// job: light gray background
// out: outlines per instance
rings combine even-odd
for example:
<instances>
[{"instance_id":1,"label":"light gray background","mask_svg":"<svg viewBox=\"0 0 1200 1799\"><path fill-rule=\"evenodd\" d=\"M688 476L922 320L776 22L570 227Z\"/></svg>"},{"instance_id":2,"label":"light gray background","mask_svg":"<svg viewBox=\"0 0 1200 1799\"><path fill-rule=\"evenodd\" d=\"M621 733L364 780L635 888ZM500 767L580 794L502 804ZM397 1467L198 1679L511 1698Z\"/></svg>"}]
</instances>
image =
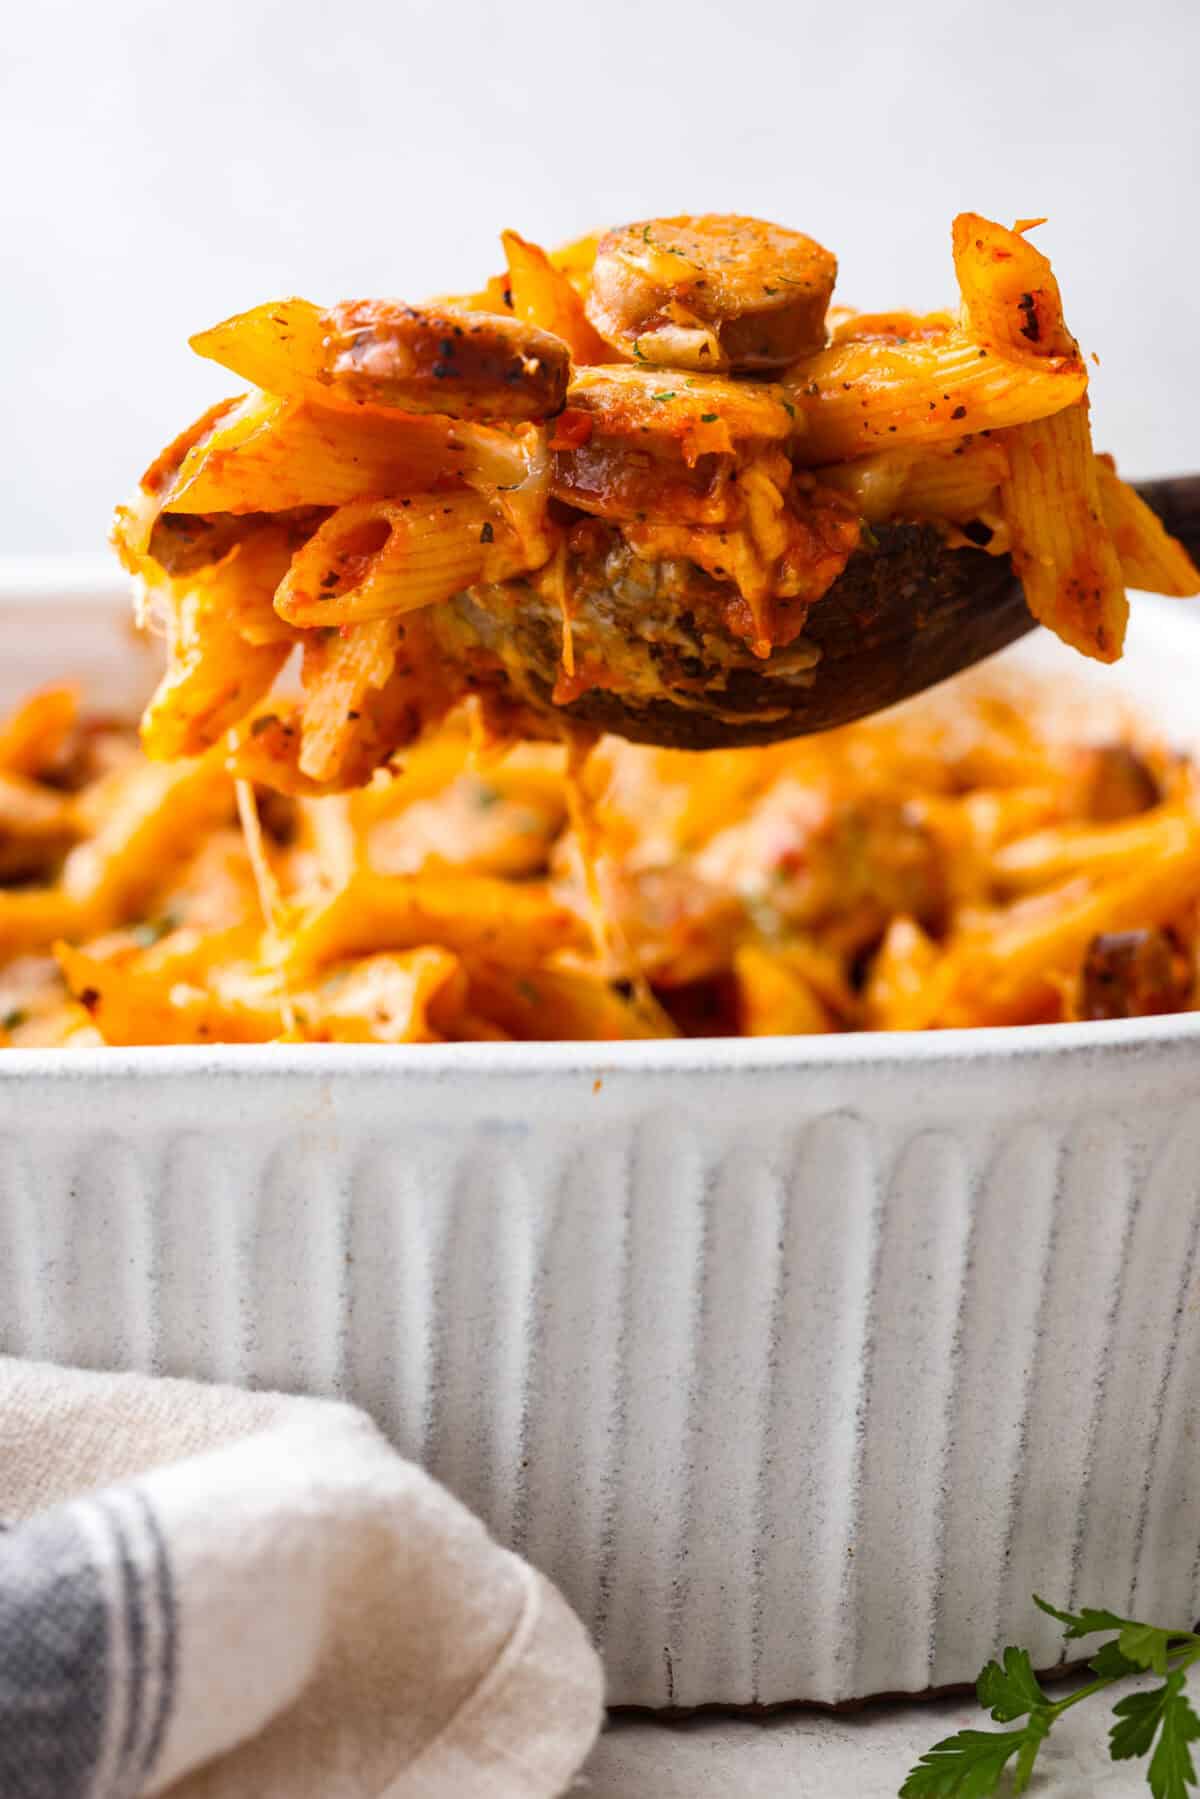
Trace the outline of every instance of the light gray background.
<instances>
[{"instance_id":1,"label":"light gray background","mask_svg":"<svg viewBox=\"0 0 1200 1799\"><path fill-rule=\"evenodd\" d=\"M955 209L1051 217L1039 238L1059 269L1074 330L1102 359L1093 390L1098 437L1133 474L1200 466L1200 361L1194 348L1200 256L1196 91L1200 65L1200 6L1193 0L1094 1L962 0L915 8L885 0L724 0L610 0L609 5L338 0L42 0L8 10L0 43L0 342L3 346L0 554L99 547L111 506L163 440L232 383L186 350L188 333L259 300L296 292L321 300L384 292L412 297L469 283L499 266L495 232L506 223L544 241L651 211L727 208L759 213L811 231L841 256L840 296L853 303L936 305L953 296L948 223Z\"/></svg>"}]
</instances>

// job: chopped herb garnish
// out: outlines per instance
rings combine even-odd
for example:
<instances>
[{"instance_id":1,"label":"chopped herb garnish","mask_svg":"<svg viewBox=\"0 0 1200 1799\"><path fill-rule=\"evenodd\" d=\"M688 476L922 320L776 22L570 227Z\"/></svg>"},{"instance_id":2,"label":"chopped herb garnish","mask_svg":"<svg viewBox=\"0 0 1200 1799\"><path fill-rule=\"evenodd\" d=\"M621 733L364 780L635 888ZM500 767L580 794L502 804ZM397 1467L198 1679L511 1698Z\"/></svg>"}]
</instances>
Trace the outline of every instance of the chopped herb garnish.
<instances>
[{"instance_id":1,"label":"chopped herb garnish","mask_svg":"<svg viewBox=\"0 0 1200 1799\"><path fill-rule=\"evenodd\" d=\"M711 412L700 415L700 422L707 423L716 422L719 417L719 413Z\"/></svg>"},{"instance_id":2,"label":"chopped herb garnish","mask_svg":"<svg viewBox=\"0 0 1200 1799\"><path fill-rule=\"evenodd\" d=\"M656 402L667 402L677 397L673 390L663 390L652 395L652 399Z\"/></svg>"},{"instance_id":3,"label":"chopped herb garnish","mask_svg":"<svg viewBox=\"0 0 1200 1799\"><path fill-rule=\"evenodd\" d=\"M538 988L527 979L519 978L515 984L518 992L529 1004L536 1004L540 1002L540 994Z\"/></svg>"},{"instance_id":4,"label":"chopped herb garnish","mask_svg":"<svg viewBox=\"0 0 1200 1799\"><path fill-rule=\"evenodd\" d=\"M1166 1630L1132 1621L1107 1611L1085 1608L1079 1615L1057 1610L1035 1595L1034 1604L1064 1625L1068 1641L1107 1631L1114 1632L1089 1662L1095 1678L1065 1698L1052 1702L1037 1680L1028 1651L1011 1646L981 1671L976 1687L977 1699L996 1723L1011 1724L1023 1719L1016 1729L997 1732L965 1729L935 1744L910 1772L901 1789L901 1799L981 1799L1000 1790L1010 1762L1014 1794L1025 1791L1042 1744L1063 1713L1124 1677L1147 1673L1157 1674L1164 1683L1147 1691L1130 1692L1115 1704L1108 1748L1114 1762L1152 1754L1146 1774L1153 1799L1184 1799L1197 1782L1190 1745L1200 1738L1200 1721L1186 1693L1186 1672L1200 1660L1200 1633Z\"/></svg>"},{"instance_id":5,"label":"chopped herb garnish","mask_svg":"<svg viewBox=\"0 0 1200 1799\"><path fill-rule=\"evenodd\" d=\"M498 804L503 797L500 791L492 785L482 782L477 784L474 797L475 804L480 811L489 811Z\"/></svg>"},{"instance_id":6,"label":"chopped herb garnish","mask_svg":"<svg viewBox=\"0 0 1200 1799\"><path fill-rule=\"evenodd\" d=\"M781 403L789 416L794 419L796 415L795 408L792 402L784 398Z\"/></svg>"},{"instance_id":7,"label":"chopped herb garnish","mask_svg":"<svg viewBox=\"0 0 1200 1799\"><path fill-rule=\"evenodd\" d=\"M278 715L271 713L266 713L254 719L251 724L250 729L251 736L257 738L273 726L279 723Z\"/></svg>"},{"instance_id":8,"label":"chopped herb garnish","mask_svg":"<svg viewBox=\"0 0 1200 1799\"><path fill-rule=\"evenodd\" d=\"M19 1007L14 1007L5 1013L0 1020L0 1027L6 1032L12 1032L27 1021L28 1013L26 1009Z\"/></svg>"},{"instance_id":9,"label":"chopped herb garnish","mask_svg":"<svg viewBox=\"0 0 1200 1799\"><path fill-rule=\"evenodd\" d=\"M481 529L479 541L484 544L491 544L494 540L495 535L493 526L490 521L485 521Z\"/></svg>"}]
</instances>

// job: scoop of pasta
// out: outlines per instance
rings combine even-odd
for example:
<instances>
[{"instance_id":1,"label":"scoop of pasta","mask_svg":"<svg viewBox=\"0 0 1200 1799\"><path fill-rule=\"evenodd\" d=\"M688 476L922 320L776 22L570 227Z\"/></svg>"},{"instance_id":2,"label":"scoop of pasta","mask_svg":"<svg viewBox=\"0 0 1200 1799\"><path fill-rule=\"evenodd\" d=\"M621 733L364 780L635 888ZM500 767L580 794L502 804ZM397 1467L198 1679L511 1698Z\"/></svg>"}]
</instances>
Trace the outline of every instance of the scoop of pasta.
<instances>
[{"instance_id":1,"label":"scoop of pasta","mask_svg":"<svg viewBox=\"0 0 1200 1799\"><path fill-rule=\"evenodd\" d=\"M1111 661L1122 652L1129 582L1180 595L1200 591L1192 557L1090 444L1087 365L1067 326L1054 272L1027 232L963 213L952 230L959 309L930 315L830 311L835 259L803 234L733 214L643 220L550 253L512 231L503 234L507 270L475 294L416 305L365 299L325 308L291 298L237 315L192 340L198 352L255 384L251 394L213 407L156 458L116 525L116 542L167 642L168 670L145 719L145 747L156 757L203 754L232 731L232 767L292 793L343 790L363 782L468 697L492 737L552 738L602 730L694 748L768 741L823 727L892 702L1003 645L1036 618L1084 654ZM304 671L301 694L260 709L298 646Z\"/></svg>"}]
</instances>

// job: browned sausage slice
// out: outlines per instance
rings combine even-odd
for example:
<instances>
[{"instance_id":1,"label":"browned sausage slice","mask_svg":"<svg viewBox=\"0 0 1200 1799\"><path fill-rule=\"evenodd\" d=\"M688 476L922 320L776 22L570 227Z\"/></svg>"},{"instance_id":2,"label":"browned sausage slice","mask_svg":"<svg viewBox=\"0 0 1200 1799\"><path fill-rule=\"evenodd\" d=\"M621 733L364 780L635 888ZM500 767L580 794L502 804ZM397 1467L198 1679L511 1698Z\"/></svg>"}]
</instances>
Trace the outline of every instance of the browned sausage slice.
<instances>
[{"instance_id":1,"label":"browned sausage slice","mask_svg":"<svg viewBox=\"0 0 1200 1799\"><path fill-rule=\"evenodd\" d=\"M562 410L571 366L568 347L555 336L523 321L495 314L447 308L410 307L398 301L345 302L326 313L326 370L332 389L353 400L409 411L430 412L463 418L520 421L549 418Z\"/></svg>"},{"instance_id":2,"label":"browned sausage slice","mask_svg":"<svg viewBox=\"0 0 1200 1799\"><path fill-rule=\"evenodd\" d=\"M1193 974L1187 958L1170 933L1156 928L1099 934L1090 943L1081 969L1078 1014L1083 1019L1094 1020L1155 1015L1182 1011L1191 1004Z\"/></svg>"},{"instance_id":3,"label":"browned sausage slice","mask_svg":"<svg viewBox=\"0 0 1200 1799\"><path fill-rule=\"evenodd\" d=\"M825 345L825 314L836 278L836 259L813 239L780 226L739 215L706 214L641 221L606 233L598 247L587 308L591 321L604 338L632 359L666 367L712 372L777 369Z\"/></svg>"}]
</instances>

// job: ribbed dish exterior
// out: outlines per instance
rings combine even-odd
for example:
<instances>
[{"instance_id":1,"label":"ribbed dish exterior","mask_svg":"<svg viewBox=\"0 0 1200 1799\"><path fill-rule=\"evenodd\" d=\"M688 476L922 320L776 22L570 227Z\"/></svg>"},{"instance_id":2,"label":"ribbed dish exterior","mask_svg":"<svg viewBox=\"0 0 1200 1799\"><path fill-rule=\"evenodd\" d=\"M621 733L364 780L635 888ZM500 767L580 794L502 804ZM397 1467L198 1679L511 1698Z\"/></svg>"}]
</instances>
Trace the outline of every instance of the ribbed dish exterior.
<instances>
[{"instance_id":1,"label":"ribbed dish exterior","mask_svg":"<svg viewBox=\"0 0 1200 1799\"><path fill-rule=\"evenodd\" d=\"M1043 1666L1059 1658L1059 1631L1030 1607L1033 1590L1188 1625L1199 1612L1200 1487L1194 1479L1200 1339L1200 1030L1188 1019L910 1041L903 1053L865 1040L771 1045L489 1046L391 1051L9 1052L0 1089L0 1349L95 1367L129 1367L351 1398L559 1584L604 1646L612 1702L653 1706L838 1700L968 1681L1002 1641L1028 1642Z\"/></svg>"}]
</instances>

